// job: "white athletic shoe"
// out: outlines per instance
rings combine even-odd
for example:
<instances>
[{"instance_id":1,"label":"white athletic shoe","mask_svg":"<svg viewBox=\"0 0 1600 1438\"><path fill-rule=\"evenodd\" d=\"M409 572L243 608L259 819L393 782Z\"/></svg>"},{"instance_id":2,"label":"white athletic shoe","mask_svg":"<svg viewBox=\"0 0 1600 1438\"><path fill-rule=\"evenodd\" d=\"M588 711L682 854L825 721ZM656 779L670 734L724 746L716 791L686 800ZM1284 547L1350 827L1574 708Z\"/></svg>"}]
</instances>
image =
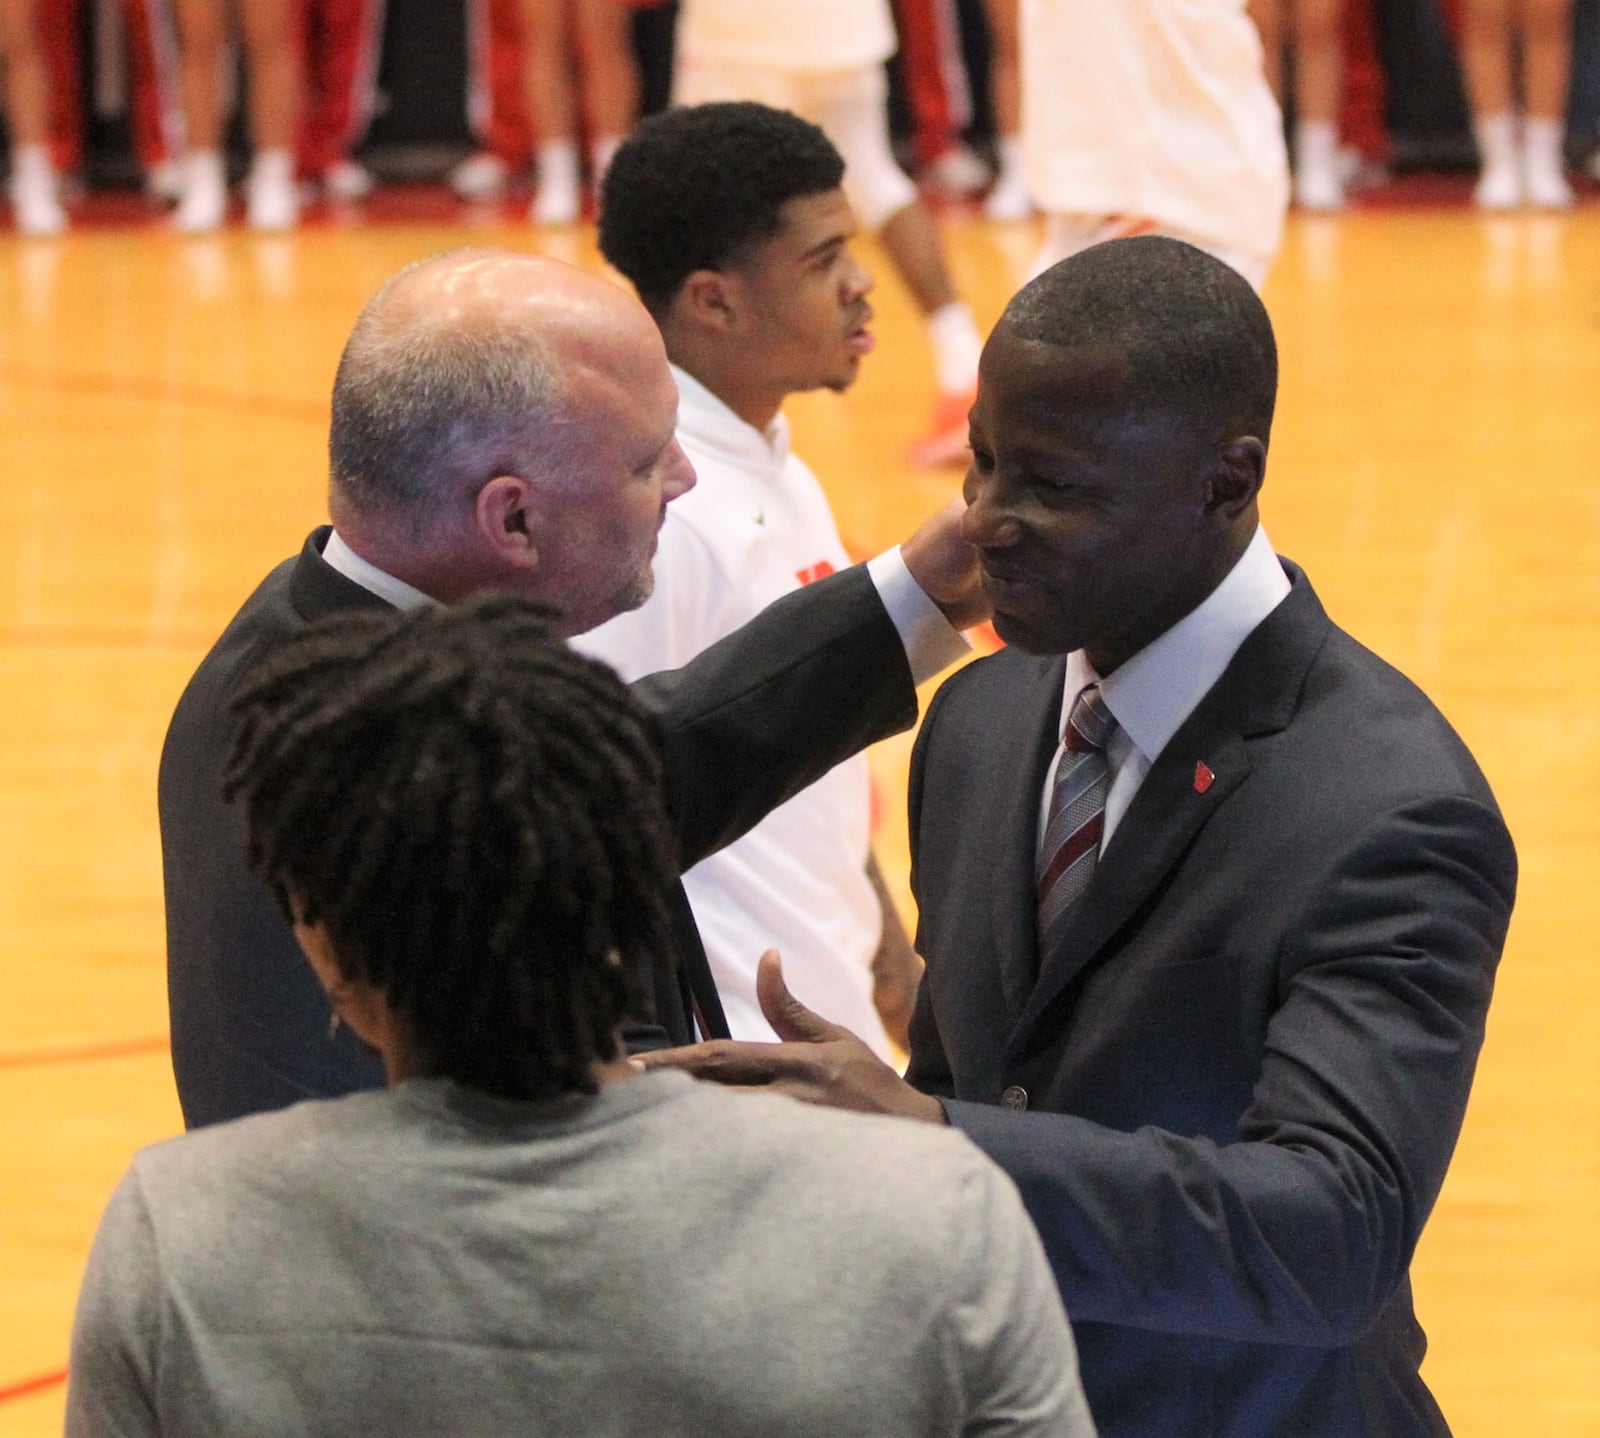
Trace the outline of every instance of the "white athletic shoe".
<instances>
[{"instance_id":1,"label":"white athletic shoe","mask_svg":"<svg viewBox=\"0 0 1600 1438\"><path fill-rule=\"evenodd\" d=\"M1334 165L1314 163L1303 163L1294 176L1294 200L1301 209L1317 212L1331 212L1343 209L1346 202L1344 186Z\"/></svg>"},{"instance_id":2,"label":"white athletic shoe","mask_svg":"<svg viewBox=\"0 0 1600 1438\"><path fill-rule=\"evenodd\" d=\"M169 159L156 162L147 172L144 181L144 188L147 196L157 203L169 206L177 204L182 197L184 185L184 167L180 159Z\"/></svg>"},{"instance_id":3,"label":"white athletic shoe","mask_svg":"<svg viewBox=\"0 0 1600 1438\"><path fill-rule=\"evenodd\" d=\"M986 218L999 222L1012 222L1026 220L1034 214L1034 206L1022 175L1002 171L984 202L984 211Z\"/></svg>"},{"instance_id":4,"label":"white athletic shoe","mask_svg":"<svg viewBox=\"0 0 1600 1438\"><path fill-rule=\"evenodd\" d=\"M227 203L226 175L220 154L213 151L189 153L182 161L183 174L178 203L173 219L173 226L181 233L202 233L217 230L225 218Z\"/></svg>"},{"instance_id":5,"label":"white athletic shoe","mask_svg":"<svg viewBox=\"0 0 1600 1438\"><path fill-rule=\"evenodd\" d=\"M529 218L535 225L551 227L569 226L577 223L581 214L581 189L574 185L566 185L556 181L546 183L541 182L529 210Z\"/></svg>"},{"instance_id":6,"label":"white athletic shoe","mask_svg":"<svg viewBox=\"0 0 1600 1438\"><path fill-rule=\"evenodd\" d=\"M17 229L21 234L33 237L48 237L58 235L66 229L67 218L59 196L59 188L53 168L47 162L40 164L15 163L10 183L10 194Z\"/></svg>"},{"instance_id":7,"label":"white athletic shoe","mask_svg":"<svg viewBox=\"0 0 1600 1438\"><path fill-rule=\"evenodd\" d=\"M249 228L262 231L282 231L294 228L299 219L299 196L294 176L293 156L286 151L263 151L256 156L246 182L246 215Z\"/></svg>"},{"instance_id":8,"label":"white athletic shoe","mask_svg":"<svg viewBox=\"0 0 1600 1438\"><path fill-rule=\"evenodd\" d=\"M459 161L447 174L447 184L459 198L470 200L487 200L499 198L505 191L509 178L508 166L497 154L482 150Z\"/></svg>"},{"instance_id":9,"label":"white athletic shoe","mask_svg":"<svg viewBox=\"0 0 1600 1438\"><path fill-rule=\"evenodd\" d=\"M1574 193L1559 166L1535 164L1530 162L1527 167L1525 184L1526 200L1530 206L1542 209L1562 209L1570 207L1574 201Z\"/></svg>"},{"instance_id":10,"label":"white athletic shoe","mask_svg":"<svg viewBox=\"0 0 1600 1438\"><path fill-rule=\"evenodd\" d=\"M1525 199L1523 178L1514 162L1491 161L1484 164L1473 195L1475 205L1480 209L1502 211L1520 208Z\"/></svg>"},{"instance_id":11,"label":"white athletic shoe","mask_svg":"<svg viewBox=\"0 0 1600 1438\"><path fill-rule=\"evenodd\" d=\"M321 177L322 188L329 199L344 202L360 201L368 197L375 187L375 180L372 174L366 167L351 159L342 158L335 161L323 170Z\"/></svg>"},{"instance_id":12,"label":"white athletic shoe","mask_svg":"<svg viewBox=\"0 0 1600 1438\"><path fill-rule=\"evenodd\" d=\"M951 198L967 198L980 192L992 181L993 173L989 166L964 144L956 144L947 149L923 170L922 179L925 185L936 194Z\"/></svg>"}]
</instances>

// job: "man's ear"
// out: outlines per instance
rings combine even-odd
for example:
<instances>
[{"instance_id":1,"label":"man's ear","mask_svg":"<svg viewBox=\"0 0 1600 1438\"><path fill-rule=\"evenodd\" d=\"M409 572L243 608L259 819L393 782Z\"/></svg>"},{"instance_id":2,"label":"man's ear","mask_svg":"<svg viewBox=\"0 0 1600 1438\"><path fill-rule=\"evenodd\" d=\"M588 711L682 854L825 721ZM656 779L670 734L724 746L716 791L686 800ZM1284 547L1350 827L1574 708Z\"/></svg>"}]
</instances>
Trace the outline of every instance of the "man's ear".
<instances>
[{"instance_id":1,"label":"man's ear","mask_svg":"<svg viewBox=\"0 0 1600 1438\"><path fill-rule=\"evenodd\" d=\"M294 930L297 941L328 998L339 1021L345 1023L356 1037L370 1048L382 1051L388 1020L385 1002L380 992L369 984L348 978L339 964L327 931L321 923L311 924L296 922Z\"/></svg>"},{"instance_id":2,"label":"man's ear","mask_svg":"<svg viewBox=\"0 0 1600 1438\"><path fill-rule=\"evenodd\" d=\"M474 503L474 522L481 538L502 563L517 569L531 570L537 567L539 559L536 538L539 532L538 496L535 487L522 477L513 475L498 475L480 489Z\"/></svg>"},{"instance_id":3,"label":"man's ear","mask_svg":"<svg viewBox=\"0 0 1600 1438\"><path fill-rule=\"evenodd\" d=\"M737 323L741 307L741 297L736 276L726 272L701 268L691 273L680 288L673 307L681 318L698 327L725 331Z\"/></svg>"},{"instance_id":4,"label":"man's ear","mask_svg":"<svg viewBox=\"0 0 1600 1438\"><path fill-rule=\"evenodd\" d=\"M1223 444L1213 457L1206 477L1205 502L1207 511L1231 524L1253 508L1264 480L1266 450L1261 441L1253 436L1244 436Z\"/></svg>"}]
</instances>

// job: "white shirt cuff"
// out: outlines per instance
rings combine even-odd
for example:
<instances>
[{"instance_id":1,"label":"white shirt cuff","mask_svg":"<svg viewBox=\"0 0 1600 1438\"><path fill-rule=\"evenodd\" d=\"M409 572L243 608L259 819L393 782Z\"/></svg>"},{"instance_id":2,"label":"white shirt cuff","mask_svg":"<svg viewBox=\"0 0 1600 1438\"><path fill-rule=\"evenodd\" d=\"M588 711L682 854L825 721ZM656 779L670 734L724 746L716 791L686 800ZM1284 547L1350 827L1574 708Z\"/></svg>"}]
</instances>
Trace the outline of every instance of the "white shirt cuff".
<instances>
[{"instance_id":1,"label":"white shirt cuff","mask_svg":"<svg viewBox=\"0 0 1600 1438\"><path fill-rule=\"evenodd\" d=\"M867 569L888 614L902 640L915 684L920 685L965 655L972 647L964 635L953 627L912 576L902 558L899 545L868 561Z\"/></svg>"}]
</instances>

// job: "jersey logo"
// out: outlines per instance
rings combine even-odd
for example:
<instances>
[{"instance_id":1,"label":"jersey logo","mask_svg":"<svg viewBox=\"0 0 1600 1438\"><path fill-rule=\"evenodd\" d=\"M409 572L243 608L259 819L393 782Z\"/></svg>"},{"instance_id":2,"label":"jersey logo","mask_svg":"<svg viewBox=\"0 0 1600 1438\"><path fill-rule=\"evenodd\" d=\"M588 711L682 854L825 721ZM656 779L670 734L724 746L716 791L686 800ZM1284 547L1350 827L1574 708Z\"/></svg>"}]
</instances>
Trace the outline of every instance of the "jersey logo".
<instances>
[{"instance_id":1,"label":"jersey logo","mask_svg":"<svg viewBox=\"0 0 1600 1438\"><path fill-rule=\"evenodd\" d=\"M835 566L826 558L810 566L802 568L796 571L796 578L802 586L823 578L835 573Z\"/></svg>"}]
</instances>

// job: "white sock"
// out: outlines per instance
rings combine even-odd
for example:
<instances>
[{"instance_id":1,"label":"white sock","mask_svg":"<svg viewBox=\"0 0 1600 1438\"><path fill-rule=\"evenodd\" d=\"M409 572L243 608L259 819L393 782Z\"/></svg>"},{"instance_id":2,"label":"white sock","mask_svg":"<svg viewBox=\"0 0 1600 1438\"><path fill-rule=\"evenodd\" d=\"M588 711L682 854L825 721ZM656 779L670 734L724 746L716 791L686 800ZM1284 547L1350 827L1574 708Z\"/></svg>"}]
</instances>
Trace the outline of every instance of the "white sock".
<instances>
[{"instance_id":1,"label":"white sock","mask_svg":"<svg viewBox=\"0 0 1600 1438\"><path fill-rule=\"evenodd\" d=\"M220 150L194 150L186 153L182 160L189 183L214 182L220 188L226 185L226 172Z\"/></svg>"},{"instance_id":2,"label":"white sock","mask_svg":"<svg viewBox=\"0 0 1600 1438\"><path fill-rule=\"evenodd\" d=\"M1024 162L1023 142L1020 134L1002 134L997 141L997 155L1000 178L1005 179L1013 177L1020 179L1023 172Z\"/></svg>"},{"instance_id":3,"label":"white sock","mask_svg":"<svg viewBox=\"0 0 1600 1438\"><path fill-rule=\"evenodd\" d=\"M32 183L42 185L54 185L55 172L50 150L45 144L15 144L11 153L13 182L19 184Z\"/></svg>"},{"instance_id":4,"label":"white sock","mask_svg":"<svg viewBox=\"0 0 1600 1438\"><path fill-rule=\"evenodd\" d=\"M1475 122L1474 129L1481 156L1484 168L1514 168L1516 163L1517 137L1517 124L1515 115L1507 112L1483 117Z\"/></svg>"},{"instance_id":5,"label":"white sock","mask_svg":"<svg viewBox=\"0 0 1600 1438\"><path fill-rule=\"evenodd\" d=\"M1302 167L1309 166L1333 170L1338 153L1338 128L1330 121L1306 121L1296 126L1296 153L1298 162Z\"/></svg>"},{"instance_id":6,"label":"white sock","mask_svg":"<svg viewBox=\"0 0 1600 1438\"><path fill-rule=\"evenodd\" d=\"M1563 147L1565 127L1563 119L1531 116L1524 120L1523 139L1524 153L1530 165L1549 166L1558 173L1565 169Z\"/></svg>"},{"instance_id":7,"label":"white sock","mask_svg":"<svg viewBox=\"0 0 1600 1438\"><path fill-rule=\"evenodd\" d=\"M982 343L969 307L960 301L951 301L927 317L927 325L934 351L938 385L942 394L963 394L975 390Z\"/></svg>"},{"instance_id":8,"label":"white sock","mask_svg":"<svg viewBox=\"0 0 1600 1438\"><path fill-rule=\"evenodd\" d=\"M577 191L579 177L578 151L575 142L570 140L556 140L541 143L538 147L537 158L537 182L541 188L548 186L565 190Z\"/></svg>"},{"instance_id":9,"label":"white sock","mask_svg":"<svg viewBox=\"0 0 1600 1438\"><path fill-rule=\"evenodd\" d=\"M285 147L258 149L253 157L250 180L271 185L292 185L294 180L295 158L293 152Z\"/></svg>"},{"instance_id":10,"label":"white sock","mask_svg":"<svg viewBox=\"0 0 1600 1438\"><path fill-rule=\"evenodd\" d=\"M604 136L594 141L591 148L592 183L594 190L598 193L611 162L621 142L620 136Z\"/></svg>"}]
</instances>

